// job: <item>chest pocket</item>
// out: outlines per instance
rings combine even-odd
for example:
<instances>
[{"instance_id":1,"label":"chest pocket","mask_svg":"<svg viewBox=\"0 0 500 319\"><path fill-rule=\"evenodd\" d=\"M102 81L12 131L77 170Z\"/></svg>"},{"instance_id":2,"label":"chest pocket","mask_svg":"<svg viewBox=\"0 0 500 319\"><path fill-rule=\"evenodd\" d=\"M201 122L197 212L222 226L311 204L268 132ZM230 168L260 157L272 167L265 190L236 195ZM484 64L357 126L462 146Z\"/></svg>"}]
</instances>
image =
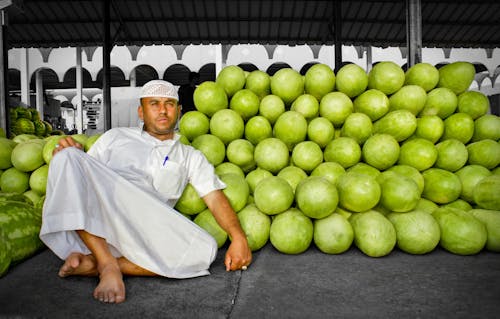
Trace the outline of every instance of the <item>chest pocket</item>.
<instances>
[{"instance_id":1,"label":"chest pocket","mask_svg":"<svg viewBox=\"0 0 500 319\"><path fill-rule=\"evenodd\" d=\"M187 170L181 165L173 161L167 161L164 166L160 166L154 171L153 178L153 185L156 190L160 193L167 199L177 199L181 196L184 189L187 183Z\"/></svg>"}]
</instances>

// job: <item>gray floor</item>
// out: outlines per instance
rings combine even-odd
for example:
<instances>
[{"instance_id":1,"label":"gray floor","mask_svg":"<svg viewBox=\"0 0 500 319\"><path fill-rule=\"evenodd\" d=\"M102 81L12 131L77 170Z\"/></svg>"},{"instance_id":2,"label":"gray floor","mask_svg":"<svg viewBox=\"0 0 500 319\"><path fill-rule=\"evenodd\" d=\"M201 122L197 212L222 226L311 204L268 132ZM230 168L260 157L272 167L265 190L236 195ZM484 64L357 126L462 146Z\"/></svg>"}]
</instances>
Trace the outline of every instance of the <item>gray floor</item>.
<instances>
[{"instance_id":1,"label":"gray floor","mask_svg":"<svg viewBox=\"0 0 500 319\"><path fill-rule=\"evenodd\" d=\"M342 255L325 255L313 246L302 255L282 255L269 244L260 251L254 253L254 261L248 271L226 273L223 266L223 248L212 266L210 276L180 280L157 278L130 277L125 279L127 290L127 300L124 304L112 305L101 304L92 298L91 293L97 282L96 278L75 277L63 279L56 276L61 261L49 251L45 250L11 269L7 275L0 280L0 318L255 318L498 318L500 313L500 254L484 252L474 256L457 256L438 248L432 253L422 256L409 255L397 250L383 258L372 258L365 255L354 247Z\"/></svg>"}]
</instances>

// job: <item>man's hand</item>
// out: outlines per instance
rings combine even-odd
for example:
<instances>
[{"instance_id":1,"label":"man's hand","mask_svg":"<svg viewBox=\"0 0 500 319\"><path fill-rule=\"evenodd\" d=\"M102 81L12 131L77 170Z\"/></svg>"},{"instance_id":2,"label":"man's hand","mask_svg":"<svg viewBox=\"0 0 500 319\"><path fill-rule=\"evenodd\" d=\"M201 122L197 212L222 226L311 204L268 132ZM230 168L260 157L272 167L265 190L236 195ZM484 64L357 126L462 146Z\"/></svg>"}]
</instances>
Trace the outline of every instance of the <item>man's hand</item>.
<instances>
[{"instance_id":1,"label":"man's hand","mask_svg":"<svg viewBox=\"0 0 500 319\"><path fill-rule=\"evenodd\" d=\"M79 143L74 140L71 136L67 136L58 140L58 144L55 145L55 147L53 151L53 155L54 155L58 152L67 147L76 147L82 150L83 150L83 146Z\"/></svg>"},{"instance_id":2,"label":"man's hand","mask_svg":"<svg viewBox=\"0 0 500 319\"><path fill-rule=\"evenodd\" d=\"M237 238L237 240L233 239L226 253L224 262L226 267L226 271L232 271L240 269L245 269L251 263L252 259L252 254L250 250L246 239L242 240Z\"/></svg>"}]
</instances>

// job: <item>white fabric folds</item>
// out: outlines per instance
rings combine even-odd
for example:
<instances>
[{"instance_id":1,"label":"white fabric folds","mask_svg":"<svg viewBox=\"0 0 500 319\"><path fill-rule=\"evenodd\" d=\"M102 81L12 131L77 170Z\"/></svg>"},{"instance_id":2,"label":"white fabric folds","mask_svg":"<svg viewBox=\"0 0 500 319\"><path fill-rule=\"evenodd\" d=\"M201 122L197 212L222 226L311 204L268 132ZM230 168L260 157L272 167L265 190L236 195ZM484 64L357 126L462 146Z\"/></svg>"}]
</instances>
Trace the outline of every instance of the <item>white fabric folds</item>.
<instances>
[{"instance_id":1,"label":"white fabric folds","mask_svg":"<svg viewBox=\"0 0 500 319\"><path fill-rule=\"evenodd\" d=\"M74 230L83 229L90 233L106 239L115 257L123 256L134 263L159 275L172 278L185 278L208 275L208 270L217 253L217 245L212 236L155 196L149 190L143 190L84 152L70 146L59 153L51 160L40 238L58 256L64 260L72 252L90 253Z\"/></svg>"}]
</instances>

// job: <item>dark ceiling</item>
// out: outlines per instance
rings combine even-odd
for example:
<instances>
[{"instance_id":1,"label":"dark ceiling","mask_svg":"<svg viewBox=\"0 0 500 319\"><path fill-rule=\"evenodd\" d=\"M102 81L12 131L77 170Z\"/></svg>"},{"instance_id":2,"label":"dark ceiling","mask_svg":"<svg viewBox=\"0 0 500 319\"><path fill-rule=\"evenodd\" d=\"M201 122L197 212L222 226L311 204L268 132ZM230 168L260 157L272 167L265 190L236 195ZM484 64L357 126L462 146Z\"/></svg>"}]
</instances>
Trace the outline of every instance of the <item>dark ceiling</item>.
<instances>
[{"instance_id":1,"label":"dark ceiling","mask_svg":"<svg viewBox=\"0 0 500 319\"><path fill-rule=\"evenodd\" d=\"M391 46L406 46L406 1L386 0L361 0L341 1L311 0L307 1L289 0L214 0L197 1L193 0L100 0L89 1L81 0L70 1L52 0L45 1L23 0L11 0L12 4L8 10L7 34L9 47L41 47L96 46L102 45L104 36L103 28L104 6L109 4L110 33L113 44L118 45L187 44L203 44L216 43L229 44L248 43L271 44L300 44L329 45L334 44L336 30L341 42L346 45ZM444 48L471 47L491 49L500 47L500 1L421 0L422 42L423 47L439 47ZM335 22L336 10L340 6L341 23Z\"/></svg>"}]
</instances>

